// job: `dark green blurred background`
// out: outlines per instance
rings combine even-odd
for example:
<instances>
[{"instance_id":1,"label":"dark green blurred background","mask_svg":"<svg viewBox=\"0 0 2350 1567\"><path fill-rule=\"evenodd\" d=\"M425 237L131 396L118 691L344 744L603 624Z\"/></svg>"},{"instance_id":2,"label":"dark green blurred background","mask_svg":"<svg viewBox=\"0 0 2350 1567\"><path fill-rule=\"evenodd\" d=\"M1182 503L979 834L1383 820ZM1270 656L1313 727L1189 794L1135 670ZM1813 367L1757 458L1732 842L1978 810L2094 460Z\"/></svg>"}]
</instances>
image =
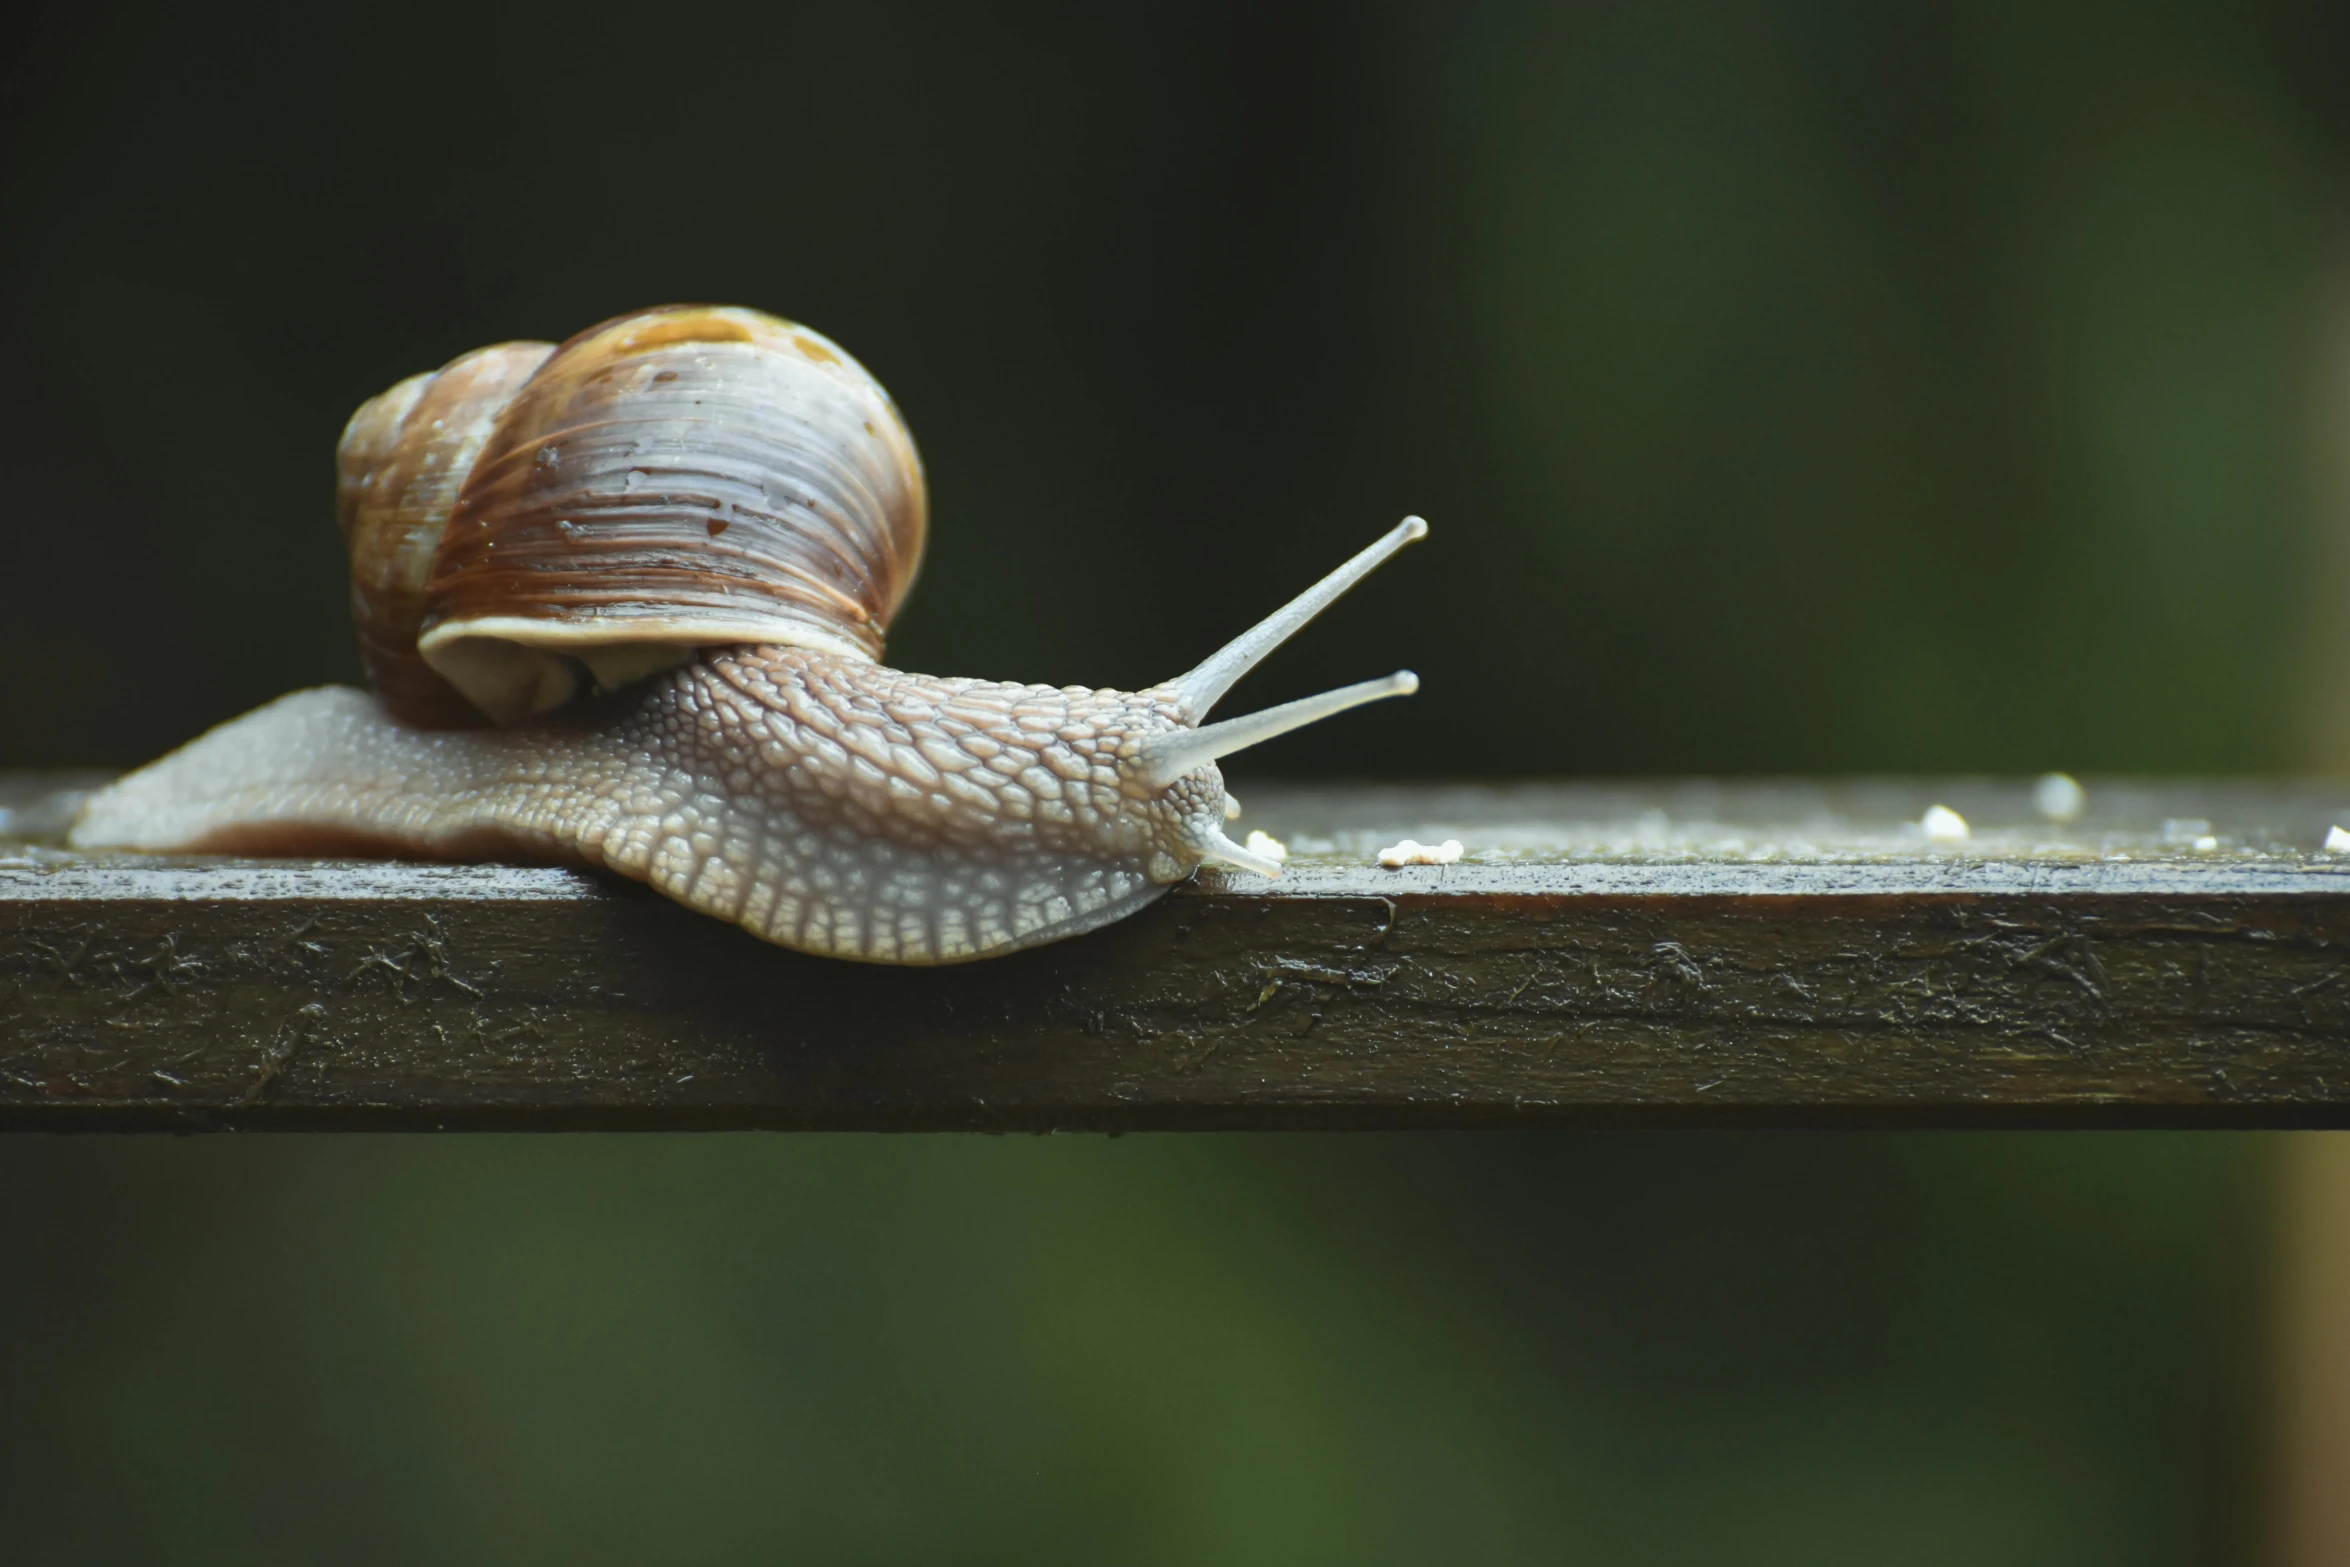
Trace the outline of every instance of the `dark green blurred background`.
<instances>
[{"instance_id":1,"label":"dark green blurred background","mask_svg":"<svg viewBox=\"0 0 2350 1567\"><path fill-rule=\"evenodd\" d=\"M1715 4L348 8L286 21L217 8L56 5L17 25L0 76L7 498L0 516L0 766L133 763L290 686L354 676L328 501L334 434L365 395L474 346L678 298L757 304L836 335L898 395L929 461L937 532L892 658L934 672L1136 686L1176 671L1410 509L1437 531L1276 660L1241 700L1270 701L1411 664L1424 694L1281 742L1238 775L1881 770L2267 771L2326 756L2343 490L2320 433L2343 415L2350 15L2340 4ZM2264 1144L2248 1138L1679 1138L22 1140L0 1145L0 1552L34 1561L2215 1562L2243 1559L2262 1528Z\"/></svg>"}]
</instances>

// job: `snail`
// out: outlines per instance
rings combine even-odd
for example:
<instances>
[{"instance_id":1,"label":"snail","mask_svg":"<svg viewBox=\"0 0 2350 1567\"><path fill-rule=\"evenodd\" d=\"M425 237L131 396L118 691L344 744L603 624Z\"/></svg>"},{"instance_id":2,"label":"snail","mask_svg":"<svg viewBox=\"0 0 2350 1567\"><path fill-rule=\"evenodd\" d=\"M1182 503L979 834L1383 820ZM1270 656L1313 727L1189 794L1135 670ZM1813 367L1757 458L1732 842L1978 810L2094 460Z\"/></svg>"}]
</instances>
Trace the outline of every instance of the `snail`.
<instances>
[{"instance_id":1,"label":"snail","mask_svg":"<svg viewBox=\"0 0 2350 1567\"><path fill-rule=\"evenodd\" d=\"M1409 671L1210 724L1207 714L1242 674L1427 525L1413 517L1187 674L1137 693L917 676L882 664L883 636L917 572L928 520L923 470L910 434L884 389L838 345L806 327L744 308L671 306L616 317L561 344L501 343L399 383L354 414L338 448L338 515L352 564L352 610L372 692L334 686L295 692L221 726L92 796L70 834L77 849L570 861L608 867L784 947L855 960L940 965L1000 954L1092 930L1145 906L1209 861L1273 877L1280 865L1232 841L1218 758L1363 703L1417 689Z\"/></svg>"}]
</instances>

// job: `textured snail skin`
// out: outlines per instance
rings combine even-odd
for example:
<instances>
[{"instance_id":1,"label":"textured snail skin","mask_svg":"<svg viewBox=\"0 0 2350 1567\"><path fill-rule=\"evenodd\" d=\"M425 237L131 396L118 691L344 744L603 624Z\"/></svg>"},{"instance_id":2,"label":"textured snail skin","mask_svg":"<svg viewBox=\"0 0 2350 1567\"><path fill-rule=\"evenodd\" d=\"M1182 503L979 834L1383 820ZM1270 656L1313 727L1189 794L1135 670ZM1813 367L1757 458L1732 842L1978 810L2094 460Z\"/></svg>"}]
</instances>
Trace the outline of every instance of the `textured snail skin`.
<instances>
[{"instance_id":1,"label":"textured snail skin","mask_svg":"<svg viewBox=\"0 0 2350 1567\"><path fill-rule=\"evenodd\" d=\"M718 651L655 678L581 724L432 732L395 721L373 695L341 686L297 692L224 725L93 797L72 834L76 847L179 852L392 852L422 857L567 859L610 867L768 940L815 954L902 964L956 963L1055 940L1122 918L1193 873L1226 819L1222 778L1211 763L1153 789L1136 763L1146 739L1184 727L1174 687L1134 694L917 676L819 651L757 646Z\"/></svg>"}]
</instances>

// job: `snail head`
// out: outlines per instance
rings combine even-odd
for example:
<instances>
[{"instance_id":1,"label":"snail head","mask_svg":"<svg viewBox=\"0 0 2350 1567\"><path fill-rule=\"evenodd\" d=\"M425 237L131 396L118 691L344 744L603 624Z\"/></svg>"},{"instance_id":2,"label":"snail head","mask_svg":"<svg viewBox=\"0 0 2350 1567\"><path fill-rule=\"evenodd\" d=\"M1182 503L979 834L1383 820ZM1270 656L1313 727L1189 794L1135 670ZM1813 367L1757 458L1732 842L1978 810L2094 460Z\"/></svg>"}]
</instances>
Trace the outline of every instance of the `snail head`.
<instances>
[{"instance_id":1,"label":"snail head","mask_svg":"<svg viewBox=\"0 0 2350 1567\"><path fill-rule=\"evenodd\" d=\"M1406 670L1211 724L1205 721L1215 704L1244 676L1300 628L1405 545L1426 536L1426 521L1412 515L1306 591L1186 674L1160 687L1159 694L1171 695L1180 725L1146 736L1122 757L1120 766L1131 782L1164 799L1178 845L1193 862L1216 861L1271 877L1280 875L1280 863L1232 841L1224 831L1225 796L1213 764L1221 758L1357 706L1417 691L1418 676Z\"/></svg>"}]
</instances>

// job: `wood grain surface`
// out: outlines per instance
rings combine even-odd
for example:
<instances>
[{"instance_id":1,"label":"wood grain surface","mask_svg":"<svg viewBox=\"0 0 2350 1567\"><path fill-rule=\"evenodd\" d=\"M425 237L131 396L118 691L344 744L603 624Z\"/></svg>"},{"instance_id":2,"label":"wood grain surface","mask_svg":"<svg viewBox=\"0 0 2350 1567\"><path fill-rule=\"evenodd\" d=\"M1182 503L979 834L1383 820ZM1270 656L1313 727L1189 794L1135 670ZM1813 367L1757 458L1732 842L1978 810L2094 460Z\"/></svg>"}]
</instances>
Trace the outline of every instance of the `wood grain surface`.
<instances>
[{"instance_id":1,"label":"wood grain surface","mask_svg":"<svg viewBox=\"0 0 2350 1567\"><path fill-rule=\"evenodd\" d=\"M1286 839L1294 857L1280 882L1208 872L1135 918L1080 940L959 968L920 970L846 964L777 950L619 879L561 868L79 857L56 847L82 780L20 777L0 785L0 1127L21 1130L547 1128L1053 1129L1854 1125L2350 1125L2350 859L2319 847L2350 807L2343 785L2089 783L2087 813L2062 826L2038 815L2029 780L1302 788L1238 783L1245 821ZM1403 836L1464 841L1460 864L1383 871L1374 850ZM1919 823L1933 803L1967 818L1966 841L1933 841Z\"/></svg>"}]
</instances>

